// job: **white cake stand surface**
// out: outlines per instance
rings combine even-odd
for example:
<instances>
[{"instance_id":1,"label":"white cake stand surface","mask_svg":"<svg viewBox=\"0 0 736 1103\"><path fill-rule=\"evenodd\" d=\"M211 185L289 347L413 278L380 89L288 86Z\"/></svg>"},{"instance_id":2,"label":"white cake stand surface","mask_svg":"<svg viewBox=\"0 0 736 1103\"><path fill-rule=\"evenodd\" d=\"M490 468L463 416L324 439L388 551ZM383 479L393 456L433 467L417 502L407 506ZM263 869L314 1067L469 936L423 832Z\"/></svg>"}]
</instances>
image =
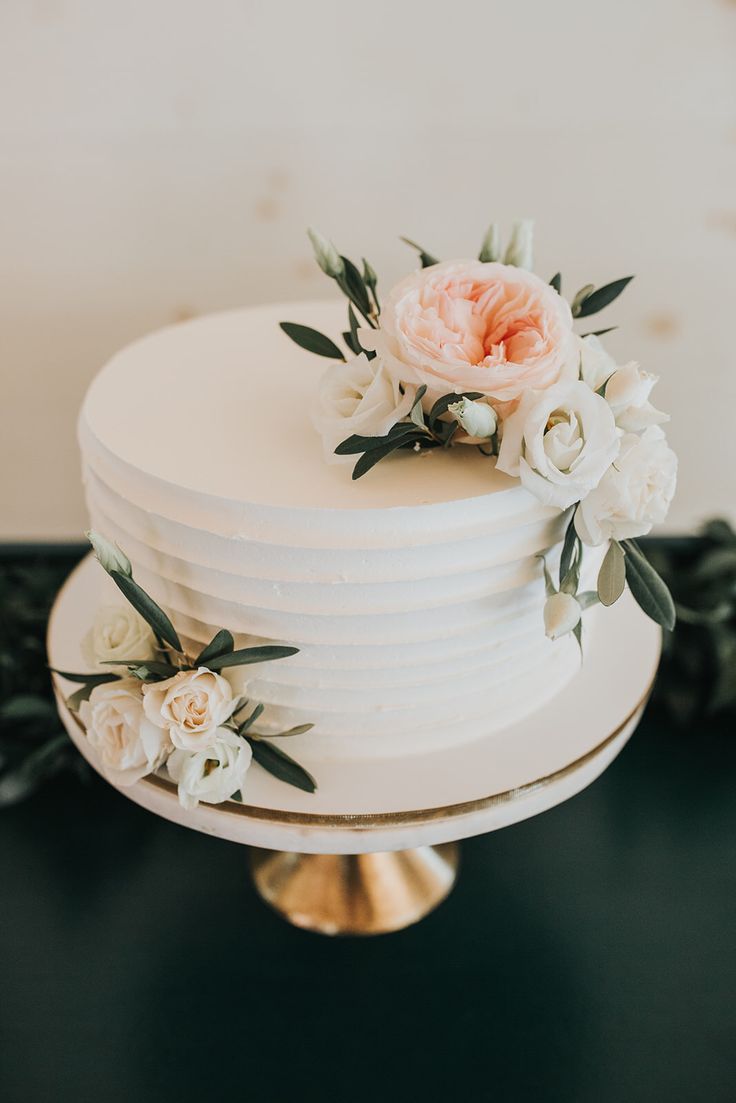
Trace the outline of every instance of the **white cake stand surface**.
<instances>
[{"instance_id":1,"label":"white cake stand surface","mask_svg":"<svg viewBox=\"0 0 736 1103\"><path fill-rule=\"evenodd\" d=\"M119 792L149 810L182 826L279 854L257 853L252 862L257 887L267 901L295 924L328 933L378 933L406 926L434 907L452 888L458 859L454 841L501 828L542 812L571 797L598 777L622 748L636 726L651 691L661 651L661 633L627 593L612 609L591 611L601 619L580 671L559 695L534 714L500 732L447 750L399 757L344 761L311 760L301 751L299 761L317 777L318 792L308 795L274 779L254 764L248 775L243 804L201 805L191 812L180 808L175 786L165 777L149 777ZM57 597L48 626L49 665L62 670L85 670L79 647L109 582L113 601L116 589L90 555L72 573ZM95 769L100 768L80 726L63 701L76 687L54 676L59 713L73 742Z\"/></svg>"}]
</instances>

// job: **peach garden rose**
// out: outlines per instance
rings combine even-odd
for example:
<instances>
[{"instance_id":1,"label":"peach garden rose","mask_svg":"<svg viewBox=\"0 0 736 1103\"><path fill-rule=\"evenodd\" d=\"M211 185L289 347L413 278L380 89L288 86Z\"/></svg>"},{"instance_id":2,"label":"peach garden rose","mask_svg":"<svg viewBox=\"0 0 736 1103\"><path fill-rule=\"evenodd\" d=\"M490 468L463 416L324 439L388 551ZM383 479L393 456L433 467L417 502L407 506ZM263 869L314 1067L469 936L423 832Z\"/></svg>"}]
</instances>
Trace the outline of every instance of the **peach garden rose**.
<instances>
[{"instance_id":1,"label":"peach garden rose","mask_svg":"<svg viewBox=\"0 0 736 1103\"><path fill-rule=\"evenodd\" d=\"M496 262L454 261L433 265L410 275L393 288L382 308L380 330L360 330L361 343L376 350L387 368L401 382L428 386L428 401L445 394L475 391L497 403L515 403L525 391L546 389L564 377L577 375L576 346L570 307L564 298L532 272Z\"/></svg>"}]
</instances>

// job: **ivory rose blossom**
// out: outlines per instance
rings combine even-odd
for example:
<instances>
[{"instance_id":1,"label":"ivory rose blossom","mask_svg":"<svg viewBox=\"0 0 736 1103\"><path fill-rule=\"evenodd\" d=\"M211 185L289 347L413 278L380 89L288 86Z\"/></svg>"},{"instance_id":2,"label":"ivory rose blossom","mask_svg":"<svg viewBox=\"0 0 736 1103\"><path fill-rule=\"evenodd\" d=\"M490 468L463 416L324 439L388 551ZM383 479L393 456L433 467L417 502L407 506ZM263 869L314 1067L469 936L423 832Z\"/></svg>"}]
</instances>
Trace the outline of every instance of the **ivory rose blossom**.
<instances>
[{"instance_id":1,"label":"ivory rose blossom","mask_svg":"<svg viewBox=\"0 0 736 1103\"><path fill-rule=\"evenodd\" d=\"M587 545L596 546L609 539L621 540L644 535L649 532L653 524L663 521L667 513L676 487L677 461L675 454L669 447L664 434L658 426L650 426L642 435L626 434L622 437L619 455L599 483L581 503L575 514L575 526L579 536Z\"/></svg>"},{"instance_id":2,"label":"ivory rose blossom","mask_svg":"<svg viewBox=\"0 0 736 1103\"><path fill-rule=\"evenodd\" d=\"M394 287L382 309L380 330L360 330L361 343L378 351L389 373L398 381L428 386L428 401L450 392L477 392L498 402L513 402L530 389L542 390L557 382L561 376L578 373L570 306L555 290L531 272L498 262L454 261L433 265L409 276Z\"/></svg>"},{"instance_id":3,"label":"ivory rose blossom","mask_svg":"<svg viewBox=\"0 0 736 1103\"><path fill-rule=\"evenodd\" d=\"M193 753L177 749L168 757L167 768L170 776L177 784L180 804L187 809L192 809L200 802L215 804L229 799L237 790L241 789L252 758L252 752L248 743L227 728L219 728L209 746Z\"/></svg>"},{"instance_id":4,"label":"ivory rose blossom","mask_svg":"<svg viewBox=\"0 0 736 1103\"><path fill-rule=\"evenodd\" d=\"M225 678L200 666L198 670L182 671L165 681L146 683L143 688L143 703L146 716L153 724L167 731L175 748L187 751L205 750L211 741L213 732L228 719L232 713L234 705L231 686Z\"/></svg>"},{"instance_id":5,"label":"ivory rose blossom","mask_svg":"<svg viewBox=\"0 0 736 1103\"><path fill-rule=\"evenodd\" d=\"M151 629L139 614L128 605L102 606L96 613L92 627L82 641L81 647L84 658L92 668L107 662L154 658L157 649L155 638Z\"/></svg>"},{"instance_id":6,"label":"ivory rose blossom","mask_svg":"<svg viewBox=\"0 0 736 1103\"><path fill-rule=\"evenodd\" d=\"M381 436L387 433L393 425L408 414L412 405L415 387L408 387L403 395L399 387L399 380L388 373L380 356L370 359L362 353L347 364L338 364L328 369L321 379L317 403L312 413L312 420L323 441L326 459L330 462L354 462L352 457L335 456L334 449L343 441L353 434L365 436Z\"/></svg>"},{"instance_id":7,"label":"ivory rose blossom","mask_svg":"<svg viewBox=\"0 0 736 1103\"><path fill-rule=\"evenodd\" d=\"M619 445L613 413L607 403L583 382L574 380L559 383L542 392L526 392L516 411L505 421L497 468L510 475L520 477L522 484L544 503L564 509L583 498L595 487L617 454Z\"/></svg>"},{"instance_id":8,"label":"ivory rose blossom","mask_svg":"<svg viewBox=\"0 0 736 1103\"><path fill-rule=\"evenodd\" d=\"M88 740L99 756L103 771L113 783L122 786L132 785L162 764L171 748L167 735L162 729L148 720L144 713L140 681L130 678L95 686L88 700L80 704L79 717L85 727Z\"/></svg>"}]
</instances>

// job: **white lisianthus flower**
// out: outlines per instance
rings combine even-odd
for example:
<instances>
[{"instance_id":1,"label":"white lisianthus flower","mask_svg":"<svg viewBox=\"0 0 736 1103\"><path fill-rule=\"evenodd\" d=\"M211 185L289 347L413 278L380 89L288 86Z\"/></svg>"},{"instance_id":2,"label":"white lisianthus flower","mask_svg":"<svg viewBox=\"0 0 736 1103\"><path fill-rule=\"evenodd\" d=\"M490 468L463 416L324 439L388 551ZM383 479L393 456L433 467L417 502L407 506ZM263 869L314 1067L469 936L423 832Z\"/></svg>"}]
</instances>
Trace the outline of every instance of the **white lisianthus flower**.
<instances>
[{"instance_id":1,"label":"white lisianthus flower","mask_svg":"<svg viewBox=\"0 0 736 1103\"><path fill-rule=\"evenodd\" d=\"M669 416L655 408L649 400L650 394L659 377L642 370L638 364L632 361L616 370L606 382L604 394L606 400L613 410L617 426L626 432L639 432L653 425L660 424L669 420Z\"/></svg>"},{"instance_id":2,"label":"white lisianthus flower","mask_svg":"<svg viewBox=\"0 0 736 1103\"><path fill-rule=\"evenodd\" d=\"M82 653L89 666L93 668L107 662L154 658L157 651L156 640L150 627L130 605L101 606L97 611L91 628L83 640L81 646Z\"/></svg>"},{"instance_id":3,"label":"white lisianthus flower","mask_svg":"<svg viewBox=\"0 0 736 1103\"><path fill-rule=\"evenodd\" d=\"M582 381L563 381L541 392L526 392L514 413L505 420L497 465L498 469L512 476L520 477L522 484L543 503L564 509L584 498L597 484L618 453L619 443L613 414L607 403Z\"/></svg>"},{"instance_id":4,"label":"white lisianthus flower","mask_svg":"<svg viewBox=\"0 0 736 1103\"><path fill-rule=\"evenodd\" d=\"M590 335L584 338L578 338L577 352L580 377L593 391L599 390L613 374L617 369L616 362L604 347L598 337Z\"/></svg>"},{"instance_id":5,"label":"white lisianthus flower","mask_svg":"<svg viewBox=\"0 0 736 1103\"><path fill-rule=\"evenodd\" d=\"M85 728L88 741L97 753L104 773L116 785L129 787L162 764L171 748L166 732L148 720L144 713L140 681L130 678L95 686L88 700L81 703L79 713L80 719Z\"/></svg>"},{"instance_id":6,"label":"white lisianthus flower","mask_svg":"<svg viewBox=\"0 0 736 1103\"><path fill-rule=\"evenodd\" d=\"M177 784L180 804L186 809L195 808L199 802L214 804L220 803L228 799L243 786L246 773L251 763L252 753L248 743L226 727L216 731L210 745L193 753L178 749L173 751L167 762L167 769L173 781Z\"/></svg>"},{"instance_id":7,"label":"white lisianthus flower","mask_svg":"<svg viewBox=\"0 0 736 1103\"><path fill-rule=\"evenodd\" d=\"M676 486L677 458L668 445L664 434L658 426L650 426L641 436L631 433L625 434L621 441L620 453L599 484L581 503L575 514L575 527L581 539L590 546L597 546L610 539L621 540L641 536L649 532L653 524L663 521L668 511Z\"/></svg>"},{"instance_id":8,"label":"white lisianthus flower","mask_svg":"<svg viewBox=\"0 0 736 1103\"><path fill-rule=\"evenodd\" d=\"M174 747L187 751L205 750L212 740L213 733L231 716L235 703L230 683L223 677L201 666L198 670L182 671L165 681L146 683L143 688L143 705L146 716L152 723L166 731Z\"/></svg>"},{"instance_id":9,"label":"white lisianthus flower","mask_svg":"<svg viewBox=\"0 0 736 1103\"><path fill-rule=\"evenodd\" d=\"M486 403L474 401L462 397L458 402L452 403L448 406L448 412L460 426L471 438L480 439L490 438L497 430L497 417L493 408Z\"/></svg>"},{"instance_id":10,"label":"white lisianthus flower","mask_svg":"<svg viewBox=\"0 0 736 1103\"><path fill-rule=\"evenodd\" d=\"M320 382L317 403L312 412L312 421L323 442L326 459L330 462L354 462L354 456L334 456L336 446L352 435L371 436L383 436L398 422L409 414L416 391L415 385L406 387L402 395L399 380L388 375L380 355L369 360L364 352L346 364L336 364L325 372Z\"/></svg>"},{"instance_id":11,"label":"white lisianthus flower","mask_svg":"<svg viewBox=\"0 0 736 1103\"><path fill-rule=\"evenodd\" d=\"M574 629L580 621L582 610L578 601L573 595L563 592L557 592L547 597L543 611L545 631L548 638L554 640L566 635Z\"/></svg>"}]
</instances>

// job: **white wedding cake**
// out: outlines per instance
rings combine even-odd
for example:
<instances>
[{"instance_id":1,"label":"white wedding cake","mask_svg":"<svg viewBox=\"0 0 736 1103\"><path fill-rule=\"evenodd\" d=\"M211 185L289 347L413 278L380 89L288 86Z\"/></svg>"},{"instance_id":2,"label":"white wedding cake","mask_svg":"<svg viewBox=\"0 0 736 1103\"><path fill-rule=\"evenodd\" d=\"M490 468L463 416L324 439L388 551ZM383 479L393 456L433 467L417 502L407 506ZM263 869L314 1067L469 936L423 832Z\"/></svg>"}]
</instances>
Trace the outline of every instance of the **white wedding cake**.
<instances>
[{"instance_id":1,"label":"white wedding cake","mask_svg":"<svg viewBox=\"0 0 736 1103\"><path fill-rule=\"evenodd\" d=\"M240 647L264 641L294 645L300 652L284 660L227 671L231 682L267 707L263 719L276 728L311 723L314 729L289 740L289 750L315 761L329 757L359 758L448 747L488 735L545 704L579 669L580 651L572 635L553 641L543 631L545 592L540 554L556 562L569 514L544 503L476 447L399 452L355 482L348 466L328 463L309 417L325 362L290 343L277 324L285 318L319 330L339 331L345 310L340 302L308 302L221 313L165 329L136 342L109 361L89 388L78 426L91 526L126 550L139 584L163 607L194 654L221 628L230 629ZM595 553L585 565L592 588L601 556Z\"/></svg>"},{"instance_id":2,"label":"white wedding cake","mask_svg":"<svg viewBox=\"0 0 736 1103\"><path fill-rule=\"evenodd\" d=\"M587 320L616 300L632 277L582 287L568 302L559 272L548 282L532 272L532 224L520 222L502 254L498 227L488 228L477 259L441 261L416 245L421 266L384 293L368 260L359 267L322 236L310 230L316 262L345 299L261 307L209 316L147 336L113 358L91 385L78 423L93 549L103 571L94 620L79 647L87 669L55 672L75 689L65 698L103 772L116 784L129 787L153 772L176 784L181 807L248 800L250 766L309 794L350 763L415 761L419 778L435 751L508 745L516 739L515 723L541 710L573 678L596 637L599 613L629 591L647 615L667 630L675 623L675 603L637 540L665 517L675 488L677 462L661 427L668 417L649 400L657 378L632 361L618 365Z\"/></svg>"}]
</instances>

